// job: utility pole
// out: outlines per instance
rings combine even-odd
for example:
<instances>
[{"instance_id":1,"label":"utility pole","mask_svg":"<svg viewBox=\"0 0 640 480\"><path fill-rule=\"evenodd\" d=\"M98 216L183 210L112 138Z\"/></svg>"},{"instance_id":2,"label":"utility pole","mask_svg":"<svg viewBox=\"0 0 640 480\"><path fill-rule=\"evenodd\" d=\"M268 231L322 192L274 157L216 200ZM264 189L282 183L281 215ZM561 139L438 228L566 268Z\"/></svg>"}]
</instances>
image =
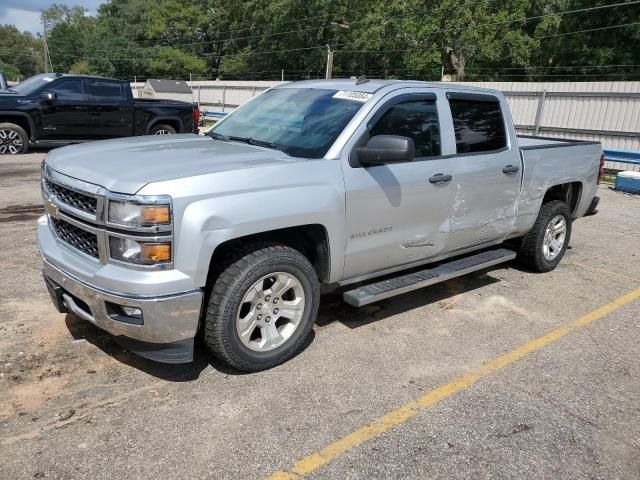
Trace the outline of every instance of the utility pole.
<instances>
[{"instance_id":1,"label":"utility pole","mask_svg":"<svg viewBox=\"0 0 640 480\"><path fill-rule=\"evenodd\" d=\"M332 77L333 61L333 53L334 53L331 49L330 45L327 45L327 56L326 75L325 79L331 79Z\"/></svg>"},{"instance_id":2,"label":"utility pole","mask_svg":"<svg viewBox=\"0 0 640 480\"><path fill-rule=\"evenodd\" d=\"M49 61L48 57L47 32L47 19L43 17L43 24L44 46L44 69L45 73L48 73L49 69L48 70Z\"/></svg>"}]
</instances>

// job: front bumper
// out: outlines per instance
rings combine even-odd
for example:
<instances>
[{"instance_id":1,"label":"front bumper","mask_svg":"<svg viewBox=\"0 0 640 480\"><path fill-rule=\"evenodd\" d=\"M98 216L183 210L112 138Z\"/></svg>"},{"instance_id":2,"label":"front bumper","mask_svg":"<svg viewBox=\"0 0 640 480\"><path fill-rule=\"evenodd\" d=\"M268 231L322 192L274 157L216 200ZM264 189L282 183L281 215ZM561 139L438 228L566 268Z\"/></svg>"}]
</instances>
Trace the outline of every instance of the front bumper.
<instances>
[{"instance_id":1,"label":"front bumper","mask_svg":"<svg viewBox=\"0 0 640 480\"><path fill-rule=\"evenodd\" d=\"M152 360L170 363L185 363L192 360L194 341L198 328L203 298L203 290L189 285L188 277L175 269L155 272L137 271L109 264L103 265L88 259L53 237L46 216L39 219L37 235L38 247L44 264L43 274L54 304L60 312L72 312L115 336L115 340L131 351ZM122 314L121 306L137 308L142 312L141 318L129 317Z\"/></svg>"},{"instance_id":2,"label":"front bumper","mask_svg":"<svg viewBox=\"0 0 640 480\"><path fill-rule=\"evenodd\" d=\"M83 283L45 260L44 264L43 275L54 305L62 313L71 312L83 319L114 335L116 340L128 349L146 358L167 363L186 363L193 360L194 339L197 331L203 292L199 290L161 297L144 297L128 296L105 291ZM125 317L117 313L113 306L125 306L137 308L142 312L142 319Z\"/></svg>"}]
</instances>

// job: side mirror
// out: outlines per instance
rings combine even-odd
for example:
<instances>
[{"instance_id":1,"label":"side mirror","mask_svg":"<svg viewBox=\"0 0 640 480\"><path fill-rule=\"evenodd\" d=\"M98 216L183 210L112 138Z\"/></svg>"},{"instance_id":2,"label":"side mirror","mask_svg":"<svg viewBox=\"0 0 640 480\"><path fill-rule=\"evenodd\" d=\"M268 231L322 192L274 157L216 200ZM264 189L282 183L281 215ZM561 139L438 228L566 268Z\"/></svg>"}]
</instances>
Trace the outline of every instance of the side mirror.
<instances>
[{"instance_id":1,"label":"side mirror","mask_svg":"<svg viewBox=\"0 0 640 480\"><path fill-rule=\"evenodd\" d=\"M52 92L43 92L38 95L39 99L44 102L47 103L54 101L56 98L56 94Z\"/></svg>"},{"instance_id":2,"label":"side mirror","mask_svg":"<svg viewBox=\"0 0 640 480\"><path fill-rule=\"evenodd\" d=\"M415 154L415 147L413 139L406 137L391 135L377 135L370 138L365 147L356 148L357 158L362 165L380 165L390 163L395 163L413 161Z\"/></svg>"}]
</instances>

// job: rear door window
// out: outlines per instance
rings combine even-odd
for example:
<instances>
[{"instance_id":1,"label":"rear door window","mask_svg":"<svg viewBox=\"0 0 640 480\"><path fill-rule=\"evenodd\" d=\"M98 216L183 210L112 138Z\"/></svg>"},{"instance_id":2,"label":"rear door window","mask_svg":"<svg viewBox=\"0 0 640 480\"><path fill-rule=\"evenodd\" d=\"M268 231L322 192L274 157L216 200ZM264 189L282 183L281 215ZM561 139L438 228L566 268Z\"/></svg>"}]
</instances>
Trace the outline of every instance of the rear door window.
<instances>
[{"instance_id":1,"label":"rear door window","mask_svg":"<svg viewBox=\"0 0 640 480\"><path fill-rule=\"evenodd\" d=\"M89 100L97 102L111 102L115 103L123 101L122 85L118 82L115 82L98 79L86 79L86 88Z\"/></svg>"},{"instance_id":2,"label":"rear door window","mask_svg":"<svg viewBox=\"0 0 640 480\"><path fill-rule=\"evenodd\" d=\"M421 100L417 99L403 102L392 106L383 114L370 131L370 136L381 135L394 135L412 138L415 145L415 158L439 156L441 152L440 134L437 110L434 100Z\"/></svg>"},{"instance_id":3,"label":"rear door window","mask_svg":"<svg viewBox=\"0 0 640 480\"><path fill-rule=\"evenodd\" d=\"M451 98L449 102L451 110L456 141L456 153L466 153L487 152L501 149L507 147L507 139L503 116L498 99L494 101L487 100L459 99Z\"/></svg>"}]
</instances>

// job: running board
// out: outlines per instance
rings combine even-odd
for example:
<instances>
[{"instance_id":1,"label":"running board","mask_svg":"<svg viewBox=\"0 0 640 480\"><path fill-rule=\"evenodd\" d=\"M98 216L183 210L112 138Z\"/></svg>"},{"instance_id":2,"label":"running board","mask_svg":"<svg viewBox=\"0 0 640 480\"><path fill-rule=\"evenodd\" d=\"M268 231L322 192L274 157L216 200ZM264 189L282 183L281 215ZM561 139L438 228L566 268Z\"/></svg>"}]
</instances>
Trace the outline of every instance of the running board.
<instances>
[{"instance_id":1,"label":"running board","mask_svg":"<svg viewBox=\"0 0 640 480\"><path fill-rule=\"evenodd\" d=\"M407 274L363 286L343 293L343 301L355 307L359 307L401 294L441 282L511 260L516 257L516 252L501 248L464 257L460 259L441 264L433 268Z\"/></svg>"}]
</instances>

